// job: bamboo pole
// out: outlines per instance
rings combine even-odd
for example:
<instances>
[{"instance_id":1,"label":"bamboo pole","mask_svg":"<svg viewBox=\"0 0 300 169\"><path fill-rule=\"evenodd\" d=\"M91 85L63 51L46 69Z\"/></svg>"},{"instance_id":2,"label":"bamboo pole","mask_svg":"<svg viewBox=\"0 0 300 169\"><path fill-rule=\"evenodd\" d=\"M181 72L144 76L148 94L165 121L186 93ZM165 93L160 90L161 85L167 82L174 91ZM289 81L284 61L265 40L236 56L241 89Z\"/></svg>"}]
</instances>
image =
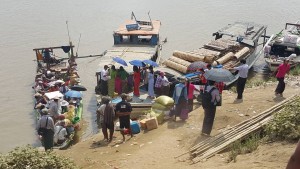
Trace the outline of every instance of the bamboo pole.
<instances>
[{"instance_id":1,"label":"bamboo pole","mask_svg":"<svg viewBox=\"0 0 300 169\"><path fill-rule=\"evenodd\" d=\"M261 113L249 119L245 120L230 128L220 133L213 137L207 138L209 139L204 140L198 144L189 149L190 150L178 156L177 156L173 158L177 158L189 153L193 153L204 146L206 146L210 144L211 144L215 145L212 143L220 142L220 137L223 138L226 136L231 136L233 133L238 132L241 130L241 129L238 129L242 126L243 127L242 129L244 129L246 127L242 125L249 123L247 122L251 122L247 126L251 125L261 119L269 115L275 111L282 108L285 105L295 100L297 95L293 95L287 99L275 105ZM262 116L264 117L261 117Z\"/></svg>"},{"instance_id":2,"label":"bamboo pole","mask_svg":"<svg viewBox=\"0 0 300 169\"><path fill-rule=\"evenodd\" d=\"M264 123L262 124L266 124L269 119L270 119L272 114L277 110L282 108L285 105L292 102L294 100L295 100L297 95L294 95L270 108L261 113L260 114L242 122L236 125L232 128L228 129L214 137L209 139L207 139L194 146L190 149L190 151L193 155L197 155L203 153L201 152L208 153L212 150L209 150L205 152L203 152L211 147L209 146L215 146L219 147L221 145L217 145L219 144L224 145L225 144L226 146L221 148L223 149L221 150L216 150L219 152L223 150L227 145L227 144L224 143L232 143L234 141L231 139L225 139L231 137L235 138L240 137L240 135L242 134L238 135L241 130L244 135L242 135L242 138L253 131L251 130L255 125L254 129L256 130L263 126L258 124ZM181 155L177 157L179 157L183 155L188 153L185 153ZM216 154L215 153L214 151L212 155ZM198 159L198 157L195 158ZM230 130L229 132L227 131Z\"/></svg>"}]
</instances>

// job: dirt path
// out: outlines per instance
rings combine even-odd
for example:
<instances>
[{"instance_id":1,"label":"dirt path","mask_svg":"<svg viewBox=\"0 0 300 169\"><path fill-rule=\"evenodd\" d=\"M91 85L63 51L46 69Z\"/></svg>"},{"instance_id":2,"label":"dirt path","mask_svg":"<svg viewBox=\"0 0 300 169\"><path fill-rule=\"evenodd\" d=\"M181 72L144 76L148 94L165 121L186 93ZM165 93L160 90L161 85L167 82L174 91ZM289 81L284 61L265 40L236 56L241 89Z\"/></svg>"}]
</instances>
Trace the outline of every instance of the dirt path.
<instances>
[{"instance_id":1,"label":"dirt path","mask_svg":"<svg viewBox=\"0 0 300 169\"><path fill-rule=\"evenodd\" d=\"M286 165L287 161L296 146L292 144L282 145L278 143L260 146L257 151L250 154L242 155L238 155L236 163L227 163L227 153L219 154L205 162L191 165L186 161L182 163L173 157L183 153L190 147L205 138L201 137L200 132L202 127L203 115L203 109L200 107L191 112L188 119L184 122L179 120L175 122L171 119L167 121L157 129L150 131L144 131L133 138L128 140L122 144L116 144L121 138L119 133L114 134L116 137L113 143L109 144L99 141L103 139L102 134L98 134L89 139L79 143L65 151L59 151L59 153L74 159L77 164L84 168L118 168L135 169L150 168L157 169L162 168L166 169L205 168L231 169L264 168L282 168ZM286 88L283 98L274 97L274 89L277 85L272 83L263 86L246 89L244 93L244 101L241 103L234 103L236 94L229 91L223 92L223 106L218 108L212 134L213 136L228 125L232 126L272 106L286 98L300 92L300 90L296 83L290 83Z\"/></svg>"}]
</instances>

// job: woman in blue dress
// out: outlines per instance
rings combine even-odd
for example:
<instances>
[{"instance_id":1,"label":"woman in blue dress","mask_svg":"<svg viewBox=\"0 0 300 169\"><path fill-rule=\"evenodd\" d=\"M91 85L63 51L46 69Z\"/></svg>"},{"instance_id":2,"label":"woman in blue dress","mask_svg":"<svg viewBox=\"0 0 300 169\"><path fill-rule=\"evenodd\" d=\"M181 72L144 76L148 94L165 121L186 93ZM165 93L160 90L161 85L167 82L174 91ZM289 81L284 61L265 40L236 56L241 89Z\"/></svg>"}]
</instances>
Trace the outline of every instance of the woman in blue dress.
<instances>
[{"instance_id":1,"label":"woman in blue dress","mask_svg":"<svg viewBox=\"0 0 300 169\"><path fill-rule=\"evenodd\" d=\"M154 74L153 67L151 66L149 67L148 82L148 93L149 97L153 99L155 97L154 90Z\"/></svg>"}]
</instances>

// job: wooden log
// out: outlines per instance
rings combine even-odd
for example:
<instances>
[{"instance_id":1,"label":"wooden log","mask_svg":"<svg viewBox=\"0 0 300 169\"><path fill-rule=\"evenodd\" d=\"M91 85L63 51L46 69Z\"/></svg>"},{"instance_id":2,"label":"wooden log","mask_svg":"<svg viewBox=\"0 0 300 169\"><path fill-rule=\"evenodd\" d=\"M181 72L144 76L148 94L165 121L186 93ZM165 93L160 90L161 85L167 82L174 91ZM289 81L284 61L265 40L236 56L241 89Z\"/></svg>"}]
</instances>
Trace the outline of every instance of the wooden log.
<instances>
[{"instance_id":1,"label":"wooden log","mask_svg":"<svg viewBox=\"0 0 300 169\"><path fill-rule=\"evenodd\" d=\"M177 63L187 67L192 63L185 60L181 59L177 57L171 56L173 57L171 57L167 60L170 60Z\"/></svg>"},{"instance_id":2,"label":"wooden log","mask_svg":"<svg viewBox=\"0 0 300 169\"><path fill-rule=\"evenodd\" d=\"M230 52L228 53L222 57L216 60L221 64L223 64L227 62L234 57L234 53Z\"/></svg>"},{"instance_id":3,"label":"wooden log","mask_svg":"<svg viewBox=\"0 0 300 169\"><path fill-rule=\"evenodd\" d=\"M167 61L164 61L164 64L169 67L174 69L180 72L185 73L187 72L187 67L182 65L178 64L175 62L169 60L165 60Z\"/></svg>"},{"instance_id":4,"label":"wooden log","mask_svg":"<svg viewBox=\"0 0 300 169\"><path fill-rule=\"evenodd\" d=\"M190 62L199 61L204 61L204 58L206 57L202 56L193 54L185 52L179 51L174 51L173 54L173 56L177 57Z\"/></svg>"},{"instance_id":5,"label":"wooden log","mask_svg":"<svg viewBox=\"0 0 300 169\"><path fill-rule=\"evenodd\" d=\"M247 55L250 51L251 50L247 47L242 48L241 50L234 54L235 59L238 60L242 59L243 57Z\"/></svg>"}]
</instances>

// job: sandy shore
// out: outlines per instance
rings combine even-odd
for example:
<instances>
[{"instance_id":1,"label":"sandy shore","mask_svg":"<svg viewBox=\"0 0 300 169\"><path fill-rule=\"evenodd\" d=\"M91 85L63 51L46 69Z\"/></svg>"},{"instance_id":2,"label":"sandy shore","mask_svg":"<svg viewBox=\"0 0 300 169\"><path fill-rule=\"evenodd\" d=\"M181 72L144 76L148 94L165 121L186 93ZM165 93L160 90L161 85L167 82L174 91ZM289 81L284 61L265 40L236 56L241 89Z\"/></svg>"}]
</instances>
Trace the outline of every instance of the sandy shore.
<instances>
[{"instance_id":1,"label":"sandy shore","mask_svg":"<svg viewBox=\"0 0 300 169\"><path fill-rule=\"evenodd\" d=\"M191 165L186 161L180 161L174 157L183 153L193 145L197 144L199 140L204 139L200 134L202 126L203 116L203 109L199 107L189 114L189 119L183 122L179 120L175 122L171 119L166 121L157 129L150 131L143 131L132 138L127 140L126 143L118 144L121 137L119 133L114 134L116 137L112 143L108 144L101 141L103 137L101 132L92 137L79 143L67 150L63 151L58 151L58 153L72 158L80 166L84 168L120 168L133 169L150 168L157 169L161 168L170 169L198 168L239 169L261 168L276 169L285 167L290 156L294 150L296 144L290 144L276 143L260 145L257 150L250 154L240 155L237 158L237 162L227 162L228 153L219 154L211 158L204 162ZM244 101L241 103L234 103L234 99L236 98L236 94L229 91L224 91L223 96L223 106L218 107L214 124L212 135L214 135L227 126L232 126L261 112L283 100L299 92L300 90L296 80L288 82L283 98L275 97L274 92L277 83L270 83L257 87L247 88L244 93Z\"/></svg>"}]
</instances>

